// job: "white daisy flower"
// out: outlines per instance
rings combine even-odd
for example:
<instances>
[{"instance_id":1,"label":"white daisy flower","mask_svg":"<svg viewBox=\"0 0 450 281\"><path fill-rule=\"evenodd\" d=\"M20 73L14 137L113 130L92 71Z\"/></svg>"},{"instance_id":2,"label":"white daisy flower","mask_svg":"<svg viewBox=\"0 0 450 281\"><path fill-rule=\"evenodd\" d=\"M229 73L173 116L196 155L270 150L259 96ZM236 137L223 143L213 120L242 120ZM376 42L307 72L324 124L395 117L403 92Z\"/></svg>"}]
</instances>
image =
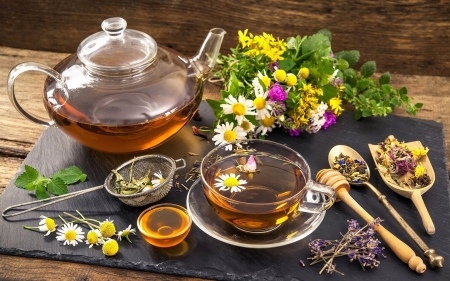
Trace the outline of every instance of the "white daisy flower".
<instances>
[{"instance_id":1,"label":"white daisy flower","mask_svg":"<svg viewBox=\"0 0 450 281\"><path fill-rule=\"evenodd\" d=\"M220 178L216 178L217 183L214 184L214 186L219 188L219 191L226 191L230 190L232 192L230 193L237 192L242 192L240 191L247 189L241 185L246 184L247 184L247 180L239 180L240 175L236 175L233 173L229 174L223 174L218 177Z\"/></svg>"},{"instance_id":2,"label":"white daisy flower","mask_svg":"<svg viewBox=\"0 0 450 281\"><path fill-rule=\"evenodd\" d=\"M93 229L88 232L86 238L87 238L85 242L89 245L89 249L93 247L93 245L97 245L97 246L104 243L100 231L97 229Z\"/></svg>"},{"instance_id":3,"label":"white daisy flower","mask_svg":"<svg viewBox=\"0 0 450 281\"><path fill-rule=\"evenodd\" d=\"M265 116L263 119L259 120L260 126L257 128L256 133L257 134L261 132L261 135L265 135L267 132L271 132L274 127L275 129L275 120L274 116Z\"/></svg>"},{"instance_id":4,"label":"white daisy flower","mask_svg":"<svg viewBox=\"0 0 450 281\"><path fill-rule=\"evenodd\" d=\"M117 233L118 239L120 242L122 237L123 237L129 241L131 244L132 242L129 237L130 234L132 234L136 235L136 229L132 228L134 229L131 228L131 223L126 229Z\"/></svg>"},{"instance_id":5,"label":"white daisy flower","mask_svg":"<svg viewBox=\"0 0 450 281\"><path fill-rule=\"evenodd\" d=\"M161 171L154 173L154 175L156 178L157 179L152 179L151 184L152 182L153 187L155 187L159 185L164 182L165 179L164 178Z\"/></svg>"},{"instance_id":6,"label":"white daisy flower","mask_svg":"<svg viewBox=\"0 0 450 281\"><path fill-rule=\"evenodd\" d=\"M257 114L251 110L255 110L254 109L252 100L246 100L244 96L239 96L238 99L234 98L231 94L229 97L224 99L224 101L228 104L224 104L220 105L223 109L225 114L235 114L235 118L238 122L238 126L239 125L241 124L243 120L245 115L255 115Z\"/></svg>"},{"instance_id":7,"label":"white daisy flower","mask_svg":"<svg viewBox=\"0 0 450 281\"><path fill-rule=\"evenodd\" d=\"M71 245L75 246L84 239L84 233L81 227L80 226L79 228L77 224L69 223L67 224L62 226L62 228L57 231L57 235L56 239L59 241L64 241L64 245Z\"/></svg>"},{"instance_id":8,"label":"white daisy flower","mask_svg":"<svg viewBox=\"0 0 450 281\"><path fill-rule=\"evenodd\" d=\"M214 141L216 146L218 145L230 143L236 140L245 140L246 138L247 133L244 131L242 127L238 126L234 127L233 123L226 122L225 124L219 124L214 131L216 133L212 139L212 141ZM225 150L232 150L232 144L230 144L225 147Z\"/></svg>"},{"instance_id":9,"label":"white daisy flower","mask_svg":"<svg viewBox=\"0 0 450 281\"><path fill-rule=\"evenodd\" d=\"M39 231L47 233L43 235L46 236L50 234L50 233L55 231L57 226L52 218L49 218L45 216L41 215L40 217L41 219L39 223Z\"/></svg>"},{"instance_id":10,"label":"white daisy flower","mask_svg":"<svg viewBox=\"0 0 450 281\"><path fill-rule=\"evenodd\" d=\"M240 123L240 127L244 130L244 132L248 133L250 132L254 132L255 128L255 125L246 118L244 118L241 124Z\"/></svg>"},{"instance_id":11,"label":"white daisy flower","mask_svg":"<svg viewBox=\"0 0 450 281\"><path fill-rule=\"evenodd\" d=\"M271 105L267 103L268 91L264 92L264 90L259 81L256 77L252 83L254 87L255 93L256 98L253 100L253 104L256 110L257 119L261 120L262 119L266 116L270 116L270 114L269 110L273 110L272 109Z\"/></svg>"}]
</instances>

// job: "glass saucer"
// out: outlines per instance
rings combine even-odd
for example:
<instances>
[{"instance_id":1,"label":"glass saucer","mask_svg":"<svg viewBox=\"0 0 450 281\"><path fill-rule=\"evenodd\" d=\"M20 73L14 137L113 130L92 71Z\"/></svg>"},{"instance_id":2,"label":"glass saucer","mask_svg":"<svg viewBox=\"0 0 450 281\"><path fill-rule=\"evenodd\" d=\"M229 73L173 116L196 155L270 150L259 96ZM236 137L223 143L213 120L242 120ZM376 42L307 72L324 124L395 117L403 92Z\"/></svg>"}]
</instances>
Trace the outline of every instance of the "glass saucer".
<instances>
[{"instance_id":1,"label":"glass saucer","mask_svg":"<svg viewBox=\"0 0 450 281\"><path fill-rule=\"evenodd\" d=\"M204 232L214 238L223 242L233 245L248 248L272 248L290 244L300 240L312 233L320 224L325 216L325 212L319 213L302 213L298 216L290 219L285 222L278 228L270 232L262 234L254 234L241 231L222 220L213 210L209 204L203 192L201 179L197 179L192 185L187 196L187 209L194 223Z\"/></svg>"}]
</instances>

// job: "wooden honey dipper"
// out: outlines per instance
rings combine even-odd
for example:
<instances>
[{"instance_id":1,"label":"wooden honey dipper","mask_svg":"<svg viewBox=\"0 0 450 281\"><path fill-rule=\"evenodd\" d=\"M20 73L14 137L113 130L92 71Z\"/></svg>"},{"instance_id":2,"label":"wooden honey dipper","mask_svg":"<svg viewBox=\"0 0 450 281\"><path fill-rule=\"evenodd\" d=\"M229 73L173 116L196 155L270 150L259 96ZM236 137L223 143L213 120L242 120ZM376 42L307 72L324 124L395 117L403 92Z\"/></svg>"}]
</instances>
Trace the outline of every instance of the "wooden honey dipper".
<instances>
[{"instance_id":1,"label":"wooden honey dipper","mask_svg":"<svg viewBox=\"0 0 450 281\"><path fill-rule=\"evenodd\" d=\"M345 177L340 174L339 172L332 169L321 169L316 176L316 181L333 187L336 192L337 199L343 201L368 223L372 222L375 219L369 214L353 199L349 193L350 189L350 186ZM418 257L410 247L390 232L381 225L374 225L374 227L378 233L397 256L401 260L405 263L407 263L410 268L418 273L422 273L426 271L426 266L420 257Z\"/></svg>"}]
</instances>

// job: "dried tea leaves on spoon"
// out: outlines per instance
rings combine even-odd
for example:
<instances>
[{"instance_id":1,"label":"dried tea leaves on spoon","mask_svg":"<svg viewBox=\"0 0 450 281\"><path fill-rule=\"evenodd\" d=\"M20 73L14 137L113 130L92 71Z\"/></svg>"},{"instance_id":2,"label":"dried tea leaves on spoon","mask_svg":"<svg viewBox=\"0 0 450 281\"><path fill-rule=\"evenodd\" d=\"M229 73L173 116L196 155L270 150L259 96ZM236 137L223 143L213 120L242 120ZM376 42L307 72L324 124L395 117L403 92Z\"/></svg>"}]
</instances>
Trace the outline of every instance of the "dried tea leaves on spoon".
<instances>
[{"instance_id":1,"label":"dried tea leaves on spoon","mask_svg":"<svg viewBox=\"0 0 450 281\"><path fill-rule=\"evenodd\" d=\"M367 182L369 178L367 170L368 168L364 160L354 159L347 155L341 153L335 157L333 164L333 169L338 171L345 177L348 182L357 183Z\"/></svg>"}]
</instances>

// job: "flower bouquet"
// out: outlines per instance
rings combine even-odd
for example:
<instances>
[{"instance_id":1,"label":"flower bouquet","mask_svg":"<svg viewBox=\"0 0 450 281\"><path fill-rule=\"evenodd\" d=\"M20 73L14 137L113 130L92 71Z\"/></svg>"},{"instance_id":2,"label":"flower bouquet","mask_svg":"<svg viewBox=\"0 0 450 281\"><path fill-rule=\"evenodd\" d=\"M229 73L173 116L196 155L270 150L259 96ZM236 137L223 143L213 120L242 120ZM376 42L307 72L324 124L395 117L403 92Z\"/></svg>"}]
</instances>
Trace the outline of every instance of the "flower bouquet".
<instances>
[{"instance_id":1,"label":"flower bouquet","mask_svg":"<svg viewBox=\"0 0 450 281\"><path fill-rule=\"evenodd\" d=\"M216 134L213 139L217 145L250 138L263 138L276 127L282 128L292 136L298 136L302 132L315 133L336 123L336 119L343 111L343 102L353 105L355 109L354 116L355 120L369 116L386 116L396 107L405 107L408 114L415 115L422 103L412 104L413 98L408 96L406 88L396 89L389 85L390 73L383 73L377 81L372 77L376 69L375 61L366 62L362 65L359 72L352 68L359 60L359 52L354 50L333 53L331 47L331 33L327 30L322 30L311 36L299 36L276 40L271 34L253 35L246 30L238 32L239 44L229 55L219 54L213 78L224 82L220 100L207 100L217 118L214 130Z\"/></svg>"}]
</instances>

